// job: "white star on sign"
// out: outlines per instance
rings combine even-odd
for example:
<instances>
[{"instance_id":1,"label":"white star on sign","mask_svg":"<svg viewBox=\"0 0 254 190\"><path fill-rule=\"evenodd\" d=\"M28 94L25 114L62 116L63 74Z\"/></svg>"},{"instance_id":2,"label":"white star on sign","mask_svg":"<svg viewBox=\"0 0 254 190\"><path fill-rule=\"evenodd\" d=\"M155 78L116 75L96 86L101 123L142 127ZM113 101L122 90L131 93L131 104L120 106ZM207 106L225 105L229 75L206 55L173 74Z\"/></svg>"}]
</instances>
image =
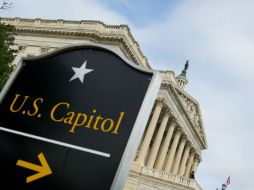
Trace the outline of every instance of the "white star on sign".
<instances>
[{"instance_id":1,"label":"white star on sign","mask_svg":"<svg viewBox=\"0 0 254 190\"><path fill-rule=\"evenodd\" d=\"M86 66L87 61L86 60L80 68L72 67L72 68L75 73L69 81L69 82L77 78L79 78L79 79L81 82L82 84L84 80L84 76L89 73L93 71L93 69L87 69Z\"/></svg>"}]
</instances>

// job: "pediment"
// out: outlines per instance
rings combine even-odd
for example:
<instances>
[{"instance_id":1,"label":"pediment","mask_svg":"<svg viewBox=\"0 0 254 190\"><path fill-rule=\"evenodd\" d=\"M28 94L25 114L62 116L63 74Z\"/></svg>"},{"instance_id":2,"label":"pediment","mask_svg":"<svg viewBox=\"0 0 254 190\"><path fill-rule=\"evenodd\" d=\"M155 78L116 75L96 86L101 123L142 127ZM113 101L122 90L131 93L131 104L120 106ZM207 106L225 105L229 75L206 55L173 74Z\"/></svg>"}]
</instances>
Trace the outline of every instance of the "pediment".
<instances>
[{"instance_id":1,"label":"pediment","mask_svg":"<svg viewBox=\"0 0 254 190\"><path fill-rule=\"evenodd\" d=\"M207 148L207 142L203 124L201 112L200 107L198 101L193 98L188 94L181 89L179 88L175 85L171 83L167 85L173 90L173 91L177 98L177 99L188 118L190 122L198 136L205 148Z\"/></svg>"},{"instance_id":2,"label":"pediment","mask_svg":"<svg viewBox=\"0 0 254 190\"><path fill-rule=\"evenodd\" d=\"M204 129L203 124L202 117L200 109L199 103L188 95L180 90L176 88L174 88L184 109L189 118L193 125L195 130L198 134L202 141L205 146L206 147L207 147L207 143Z\"/></svg>"}]
</instances>

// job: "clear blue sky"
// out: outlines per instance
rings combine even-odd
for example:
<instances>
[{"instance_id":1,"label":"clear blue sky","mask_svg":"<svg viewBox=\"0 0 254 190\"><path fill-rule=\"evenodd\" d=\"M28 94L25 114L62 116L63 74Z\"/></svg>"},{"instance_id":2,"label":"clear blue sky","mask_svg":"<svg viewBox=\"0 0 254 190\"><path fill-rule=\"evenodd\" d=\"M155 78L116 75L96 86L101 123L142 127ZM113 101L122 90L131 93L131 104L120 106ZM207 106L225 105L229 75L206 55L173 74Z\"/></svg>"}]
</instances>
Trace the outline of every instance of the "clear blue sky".
<instances>
[{"instance_id":1,"label":"clear blue sky","mask_svg":"<svg viewBox=\"0 0 254 190\"><path fill-rule=\"evenodd\" d=\"M11 0L17 5L9 10L0 11L0 16L7 17L45 18L79 20L89 19L94 20L100 20L108 24L128 24L135 38L139 43L144 53L147 57L152 67L156 69L173 70L177 75L182 69L187 58L191 61L187 76L189 81L187 91L200 101L209 147L203 154L203 160L198 170L197 178L202 187L206 190L214 190L221 187L221 184L225 182L229 174L231 175L231 184L228 189L233 190L254 190L254 184L252 178L254 174L254 140L253 136L254 132L253 118L254 114L253 104L254 90L253 86L254 80L254 26L252 22L254 15L254 1L250 0L206 0L162 0L158 1L146 0L63 0L59 1L55 0Z\"/></svg>"}]
</instances>

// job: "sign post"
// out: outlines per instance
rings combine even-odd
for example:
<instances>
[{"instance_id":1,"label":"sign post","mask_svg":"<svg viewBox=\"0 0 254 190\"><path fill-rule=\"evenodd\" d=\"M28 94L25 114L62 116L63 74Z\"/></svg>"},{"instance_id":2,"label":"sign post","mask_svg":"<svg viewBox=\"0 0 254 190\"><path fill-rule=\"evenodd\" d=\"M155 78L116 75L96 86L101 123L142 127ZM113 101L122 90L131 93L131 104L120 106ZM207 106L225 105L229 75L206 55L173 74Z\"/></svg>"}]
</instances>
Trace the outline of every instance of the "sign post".
<instances>
[{"instance_id":1,"label":"sign post","mask_svg":"<svg viewBox=\"0 0 254 190\"><path fill-rule=\"evenodd\" d=\"M0 166L2 171L0 175L2 185L11 189L72 189L76 190L83 189L105 189L119 190L123 187L143 133L154 102L160 86L161 79L158 72L144 70L111 50L102 46L89 46L82 45L68 47L43 56L22 60L0 94Z\"/></svg>"}]
</instances>

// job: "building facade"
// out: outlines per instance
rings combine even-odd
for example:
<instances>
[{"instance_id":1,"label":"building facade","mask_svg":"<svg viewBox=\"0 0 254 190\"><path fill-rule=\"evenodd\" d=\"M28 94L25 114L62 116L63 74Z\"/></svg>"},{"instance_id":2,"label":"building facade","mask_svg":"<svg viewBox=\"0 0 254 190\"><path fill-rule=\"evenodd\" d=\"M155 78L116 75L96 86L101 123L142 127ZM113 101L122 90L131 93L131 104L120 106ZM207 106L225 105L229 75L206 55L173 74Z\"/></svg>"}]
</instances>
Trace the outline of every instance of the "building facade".
<instances>
[{"instance_id":1,"label":"building facade","mask_svg":"<svg viewBox=\"0 0 254 190\"><path fill-rule=\"evenodd\" d=\"M188 68L188 62L186 62L185 67L180 75L176 76L173 71L160 71L163 81L151 114L148 123L131 168L128 179L125 185L125 190L196 190L202 189L198 184L196 180L191 177L192 172L196 173L199 165L202 159L201 155L201 151L207 148L207 143L203 125L199 102L186 92L184 88L187 83L186 73ZM151 68L146 57L143 54L138 44L133 37L127 25L107 25L98 21L78 21L56 20L29 19L15 18L0 18L2 23L10 24L16 27L15 48L19 50L13 64L16 64L20 61L21 57L40 55L65 46L76 44L94 45L99 44L113 49L133 62L147 69Z\"/></svg>"}]
</instances>

